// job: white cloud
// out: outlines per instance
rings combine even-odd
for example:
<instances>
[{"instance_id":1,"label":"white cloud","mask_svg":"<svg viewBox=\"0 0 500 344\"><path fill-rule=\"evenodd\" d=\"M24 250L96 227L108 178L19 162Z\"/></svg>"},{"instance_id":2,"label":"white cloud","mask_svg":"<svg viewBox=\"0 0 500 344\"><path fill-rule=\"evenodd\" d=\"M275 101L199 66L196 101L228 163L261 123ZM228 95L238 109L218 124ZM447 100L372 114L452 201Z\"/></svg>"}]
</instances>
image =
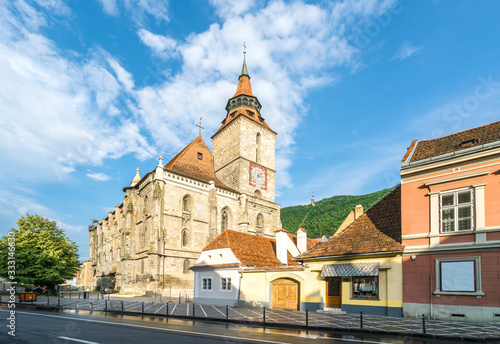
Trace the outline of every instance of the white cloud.
<instances>
[{"instance_id":1,"label":"white cloud","mask_svg":"<svg viewBox=\"0 0 500 344\"><path fill-rule=\"evenodd\" d=\"M0 153L4 168L0 179L4 181L13 178L20 180L47 180L62 179L75 170L76 165L85 163L100 164L104 158L116 158L131 152L142 158L149 157L154 150L142 136L140 126L130 121L134 117L120 104L133 102L134 98L127 95L134 89L133 77L103 50L92 51L84 63L73 62L65 58L52 41L37 32L35 22L42 26L44 21L31 18L45 18L32 7L24 3L24 7L17 7L17 11L24 11L15 15L4 8L0 10L0 66L0 107L2 111L0 118L0 135L4 148Z\"/></svg>"},{"instance_id":2,"label":"white cloud","mask_svg":"<svg viewBox=\"0 0 500 344\"><path fill-rule=\"evenodd\" d=\"M133 0L99 0L105 13L111 16L118 16L122 9L125 14L133 19L137 24L142 24L146 21L148 16L154 17L156 21L162 21L169 22L168 5L168 1L164 0L139 0L141 1Z\"/></svg>"},{"instance_id":3,"label":"white cloud","mask_svg":"<svg viewBox=\"0 0 500 344\"><path fill-rule=\"evenodd\" d=\"M112 179L111 176L110 176L106 174L101 172L102 173L87 173L87 177L88 177L97 181L108 181Z\"/></svg>"},{"instance_id":4,"label":"white cloud","mask_svg":"<svg viewBox=\"0 0 500 344\"><path fill-rule=\"evenodd\" d=\"M116 16L120 13L119 12L116 0L99 0L99 1L103 7L103 11L107 14L112 16Z\"/></svg>"},{"instance_id":5,"label":"white cloud","mask_svg":"<svg viewBox=\"0 0 500 344\"><path fill-rule=\"evenodd\" d=\"M238 1L228 0L210 0L210 2L215 9L218 15L222 18L227 18L241 15L245 13L255 6L255 0L242 0Z\"/></svg>"},{"instance_id":6,"label":"white cloud","mask_svg":"<svg viewBox=\"0 0 500 344\"><path fill-rule=\"evenodd\" d=\"M137 32L142 42L147 46L152 49L154 53L160 56L165 57L171 56L175 51L177 44L177 42L173 39L165 36L154 34L145 29L141 29Z\"/></svg>"},{"instance_id":7,"label":"white cloud","mask_svg":"<svg viewBox=\"0 0 500 344\"><path fill-rule=\"evenodd\" d=\"M421 46L415 46L411 45L411 43L407 41L405 41L396 52L393 56L391 60L402 60L408 58L412 56L422 48Z\"/></svg>"},{"instance_id":8,"label":"white cloud","mask_svg":"<svg viewBox=\"0 0 500 344\"><path fill-rule=\"evenodd\" d=\"M108 62L111 67L114 71L117 77L120 82L128 92L132 91L134 87L134 82L132 74L125 70L116 60L112 58L108 58Z\"/></svg>"}]
</instances>

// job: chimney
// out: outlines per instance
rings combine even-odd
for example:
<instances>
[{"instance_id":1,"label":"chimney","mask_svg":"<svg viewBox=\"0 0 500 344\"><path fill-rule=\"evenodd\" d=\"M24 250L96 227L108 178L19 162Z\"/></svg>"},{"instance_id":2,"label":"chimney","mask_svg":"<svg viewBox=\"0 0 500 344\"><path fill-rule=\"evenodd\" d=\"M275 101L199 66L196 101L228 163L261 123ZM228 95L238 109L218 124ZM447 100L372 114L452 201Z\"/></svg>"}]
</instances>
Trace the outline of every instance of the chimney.
<instances>
[{"instance_id":1,"label":"chimney","mask_svg":"<svg viewBox=\"0 0 500 344\"><path fill-rule=\"evenodd\" d=\"M355 220L359 218L364 212L364 209L362 205L358 204L357 206L356 204L355 211Z\"/></svg>"},{"instance_id":2,"label":"chimney","mask_svg":"<svg viewBox=\"0 0 500 344\"><path fill-rule=\"evenodd\" d=\"M285 229L275 230L276 244L276 255L281 264L286 265L287 265L288 261L287 252L288 252L287 247L288 231L284 230Z\"/></svg>"},{"instance_id":3,"label":"chimney","mask_svg":"<svg viewBox=\"0 0 500 344\"><path fill-rule=\"evenodd\" d=\"M299 251L301 254L307 251L307 233L303 228L299 228L297 232L297 247Z\"/></svg>"}]
</instances>

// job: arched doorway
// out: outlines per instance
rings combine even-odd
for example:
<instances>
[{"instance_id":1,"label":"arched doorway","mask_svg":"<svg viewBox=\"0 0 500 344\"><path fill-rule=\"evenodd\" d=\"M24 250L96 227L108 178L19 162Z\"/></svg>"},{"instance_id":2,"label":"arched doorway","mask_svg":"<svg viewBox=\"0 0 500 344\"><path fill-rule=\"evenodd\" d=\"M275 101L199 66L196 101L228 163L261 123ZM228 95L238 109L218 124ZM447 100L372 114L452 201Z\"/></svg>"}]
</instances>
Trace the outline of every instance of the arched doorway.
<instances>
[{"instance_id":1,"label":"arched doorway","mask_svg":"<svg viewBox=\"0 0 500 344\"><path fill-rule=\"evenodd\" d=\"M299 283L291 279L284 279L275 280L272 284L272 307L280 309L291 309L298 310L299 306Z\"/></svg>"}]
</instances>

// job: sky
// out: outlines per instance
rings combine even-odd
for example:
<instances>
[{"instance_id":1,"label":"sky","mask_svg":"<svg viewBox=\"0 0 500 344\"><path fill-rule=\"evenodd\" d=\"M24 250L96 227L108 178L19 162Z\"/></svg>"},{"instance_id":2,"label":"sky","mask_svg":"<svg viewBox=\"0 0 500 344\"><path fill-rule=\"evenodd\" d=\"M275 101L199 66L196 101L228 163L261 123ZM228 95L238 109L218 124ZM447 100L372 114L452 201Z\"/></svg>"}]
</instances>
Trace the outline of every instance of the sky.
<instances>
[{"instance_id":1,"label":"sky","mask_svg":"<svg viewBox=\"0 0 500 344\"><path fill-rule=\"evenodd\" d=\"M103 219L123 198L122 188L129 185L138 166L142 176L156 167L160 154L166 163L198 135L197 123L202 119L204 141L211 147L211 138L224 118L226 101L234 94L243 59L243 43L253 91L262 105L262 116L278 135L276 143L276 200L282 207L309 203L314 190L316 200L335 195L370 193L399 184L400 162L412 140L432 139L499 120L500 82L499 1L445 1L373 0L358 1L164 0L0 0L0 235L6 234L22 214L37 214L57 222L79 246L81 261L89 257L88 226L92 219Z\"/></svg>"}]
</instances>

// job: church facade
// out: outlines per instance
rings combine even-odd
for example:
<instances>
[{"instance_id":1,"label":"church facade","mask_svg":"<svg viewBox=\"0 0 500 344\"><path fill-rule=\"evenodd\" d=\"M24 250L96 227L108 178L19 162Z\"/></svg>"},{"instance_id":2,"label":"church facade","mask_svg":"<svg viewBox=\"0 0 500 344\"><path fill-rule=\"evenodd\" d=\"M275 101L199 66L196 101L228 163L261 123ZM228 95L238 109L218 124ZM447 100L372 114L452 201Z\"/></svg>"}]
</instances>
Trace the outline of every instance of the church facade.
<instances>
[{"instance_id":1,"label":"church facade","mask_svg":"<svg viewBox=\"0 0 500 344\"><path fill-rule=\"evenodd\" d=\"M164 166L160 156L158 164L153 170L141 177L138 171L130 186L122 188L125 194L122 202L102 220L95 221L89 227L91 288L113 286L122 292L172 294L191 293L193 289L193 272L189 269L196 261L204 247L225 229L264 236L273 237L275 230L280 228L280 206L275 201L275 132L269 127L260 113L261 104L253 94L245 60L244 61L236 92L228 101L222 125L212 137L213 155L200 134Z\"/></svg>"}]
</instances>

